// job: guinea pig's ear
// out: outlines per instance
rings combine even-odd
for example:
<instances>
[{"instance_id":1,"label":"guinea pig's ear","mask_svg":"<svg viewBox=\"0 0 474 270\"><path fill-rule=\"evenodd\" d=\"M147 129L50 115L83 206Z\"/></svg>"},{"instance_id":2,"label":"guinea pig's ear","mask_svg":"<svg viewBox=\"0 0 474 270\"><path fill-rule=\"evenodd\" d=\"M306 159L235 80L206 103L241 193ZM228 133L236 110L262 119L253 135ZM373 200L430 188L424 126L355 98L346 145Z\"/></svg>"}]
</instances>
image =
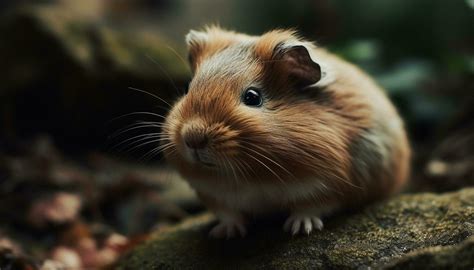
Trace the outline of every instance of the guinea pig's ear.
<instances>
[{"instance_id":1,"label":"guinea pig's ear","mask_svg":"<svg viewBox=\"0 0 474 270\"><path fill-rule=\"evenodd\" d=\"M279 68L279 71L281 71L288 75L288 79L298 88L303 88L316 83L321 79L321 68L319 64L313 61L306 47L302 45L284 46L281 45L276 48L274 57Z\"/></svg>"},{"instance_id":2,"label":"guinea pig's ear","mask_svg":"<svg viewBox=\"0 0 474 270\"><path fill-rule=\"evenodd\" d=\"M209 37L208 33L194 30L192 30L186 35L185 39L187 44L188 50L188 60L190 64L193 71L194 72L196 68L198 58L205 46L205 45L208 41Z\"/></svg>"}]
</instances>

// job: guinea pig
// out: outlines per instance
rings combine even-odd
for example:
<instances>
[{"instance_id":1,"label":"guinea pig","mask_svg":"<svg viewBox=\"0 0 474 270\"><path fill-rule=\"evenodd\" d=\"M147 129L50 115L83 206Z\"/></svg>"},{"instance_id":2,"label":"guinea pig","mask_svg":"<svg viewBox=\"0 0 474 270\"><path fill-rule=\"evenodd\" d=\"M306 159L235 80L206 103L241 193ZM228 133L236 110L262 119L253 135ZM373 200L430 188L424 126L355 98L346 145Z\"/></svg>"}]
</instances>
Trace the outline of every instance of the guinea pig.
<instances>
[{"instance_id":1,"label":"guinea pig","mask_svg":"<svg viewBox=\"0 0 474 270\"><path fill-rule=\"evenodd\" d=\"M219 223L209 231L211 236L228 238L246 234L249 220L271 213L288 214L283 228L293 234L307 234L323 228L321 217L334 211L361 205L376 200L383 199L400 190L407 180L409 171L410 149L402 120L382 89L366 74L358 68L308 41L301 38L293 30L274 30L257 37L225 30L213 25L201 31L190 31L186 37L193 76L187 93L178 99L167 115L162 129L163 155L188 182L203 203L216 214Z\"/></svg>"}]
</instances>

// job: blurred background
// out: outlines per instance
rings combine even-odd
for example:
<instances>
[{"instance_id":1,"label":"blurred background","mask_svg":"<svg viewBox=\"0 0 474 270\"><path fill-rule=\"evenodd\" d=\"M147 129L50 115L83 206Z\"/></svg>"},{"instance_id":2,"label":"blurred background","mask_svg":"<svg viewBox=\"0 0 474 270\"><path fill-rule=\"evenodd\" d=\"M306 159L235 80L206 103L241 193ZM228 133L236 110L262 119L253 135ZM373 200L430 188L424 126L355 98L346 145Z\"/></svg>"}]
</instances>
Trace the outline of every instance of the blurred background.
<instances>
[{"instance_id":1,"label":"blurred background","mask_svg":"<svg viewBox=\"0 0 474 270\"><path fill-rule=\"evenodd\" d=\"M150 93L171 102L183 92L191 77L186 61L184 35L190 30L215 22L226 28L257 35L276 27L295 27L305 36L364 69L383 86L405 119L414 151L412 181L406 192L434 191L443 192L474 184L474 0L292 0L255 1L179 0L2 0L0 4L0 173L0 269L9 266L27 269L54 269L62 264L72 267L108 267L124 252L146 238L150 231L176 223L186 217L204 211L193 194L174 172L152 151L157 144L132 137L160 131L157 127L148 123L162 120L155 116L136 112L166 114L167 105L153 98Z\"/></svg>"}]
</instances>

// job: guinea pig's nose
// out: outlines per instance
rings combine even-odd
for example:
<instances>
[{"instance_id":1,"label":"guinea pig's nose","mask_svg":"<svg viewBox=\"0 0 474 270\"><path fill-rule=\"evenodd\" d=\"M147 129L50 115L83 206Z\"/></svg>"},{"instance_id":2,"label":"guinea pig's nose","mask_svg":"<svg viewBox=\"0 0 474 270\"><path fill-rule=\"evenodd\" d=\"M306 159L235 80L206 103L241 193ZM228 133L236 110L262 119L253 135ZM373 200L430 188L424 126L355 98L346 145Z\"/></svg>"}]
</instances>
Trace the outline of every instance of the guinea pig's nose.
<instances>
[{"instance_id":1,"label":"guinea pig's nose","mask_svg":"<svg viewBox=\"0 0 474 270\"><path fill-rule=\"evenodd\" d=\"M208 138L205 134L199 133L186 133L184 136L184 140L186 145L190 148L197 149L201 149L206 147L208 143L209 139Z\"/></svg>"}]
</instances>

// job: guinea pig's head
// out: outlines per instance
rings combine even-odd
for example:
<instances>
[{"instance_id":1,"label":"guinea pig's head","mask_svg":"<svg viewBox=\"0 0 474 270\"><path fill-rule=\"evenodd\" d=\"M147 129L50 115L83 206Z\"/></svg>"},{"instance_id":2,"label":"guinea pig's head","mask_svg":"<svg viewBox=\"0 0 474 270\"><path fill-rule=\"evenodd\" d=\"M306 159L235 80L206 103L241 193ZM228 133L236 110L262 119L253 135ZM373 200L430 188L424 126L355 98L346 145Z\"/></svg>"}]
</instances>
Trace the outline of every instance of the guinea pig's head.
<instances>
[{"instance_id":1,"label":"guinea pig's head","mask_svg":"<svg viewBox=\"0 0 474 270\"><path fill-rule=\"evenodd\" d=\"M322 75L321 65L311 57L312 43L302 41L291 31L275 30L260 36L249 36L212 27L201 32L191 31L186 37L189 53L189 60L194 75L187 93L176 102L166 118L163 130L165 157L184 174L196 178L207 177L211 174L222 174L241 179L279 179L284 181L298 175L302 176L310 171L320 171L334 174L341 170L340 166L332 168L333 164L344 162L347 154L345 134L339 130L339 125L325 93L318 88Z\"/></svg>"}]
</instances>

